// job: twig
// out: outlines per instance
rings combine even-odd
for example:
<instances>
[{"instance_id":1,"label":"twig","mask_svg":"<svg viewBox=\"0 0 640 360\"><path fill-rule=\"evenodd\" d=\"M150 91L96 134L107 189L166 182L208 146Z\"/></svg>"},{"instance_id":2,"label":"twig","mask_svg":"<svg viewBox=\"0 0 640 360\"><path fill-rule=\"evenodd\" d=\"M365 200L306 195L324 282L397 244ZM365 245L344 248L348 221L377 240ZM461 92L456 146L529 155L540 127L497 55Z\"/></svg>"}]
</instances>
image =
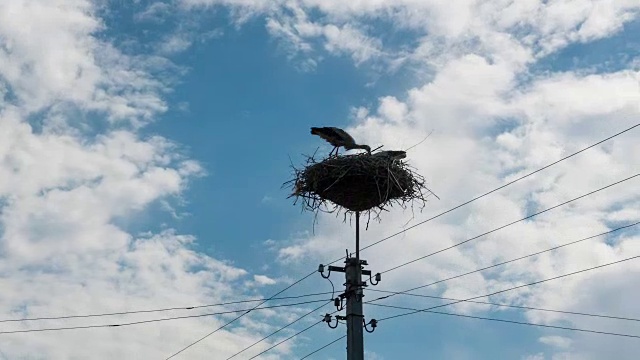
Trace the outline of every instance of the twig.
<instances>
[{"instance_id":1,"label":"twig","mask_svg":"<svg viewBox=\"0 0 640 360\"><path fill-rule=\"evenodd\" d=\"M407 152L413 148L421 144L428 139L433 132L433 130L431 130L423 140L405 150Z\"/></svg>"}]
</instances>

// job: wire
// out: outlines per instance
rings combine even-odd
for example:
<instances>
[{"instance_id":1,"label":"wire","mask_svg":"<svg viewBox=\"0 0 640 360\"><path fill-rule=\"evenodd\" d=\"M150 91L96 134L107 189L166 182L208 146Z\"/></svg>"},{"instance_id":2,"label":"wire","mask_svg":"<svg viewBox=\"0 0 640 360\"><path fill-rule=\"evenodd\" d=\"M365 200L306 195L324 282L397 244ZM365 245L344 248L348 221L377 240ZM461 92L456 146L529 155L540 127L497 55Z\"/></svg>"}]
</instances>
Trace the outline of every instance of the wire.
<instances>
[{"instance_id":1,"label":"wire","mask_svg":"<svg viewBox=\"0 0 640 360\"><path fill-rule=\"evenodd\" d=\"M608 332L593 330L570 327L539 324L511 320L491 318L467 315L436 311L425 311L404 307L380 304L370 304L377 306L407 310L414 310L420 312L425 312L460 317L491 321L532 326L549 328L567 330L590 333L623 337L636 338L640 339L640 336L627 334Z\"/></svg>"},{"instance_id":2,"label":"wire","mask_svg":"<svg viewBox=\"0 0 640 360\"><path fill-rule=\"evenodd\" d=\"M203 308L219 306L245 303L261 301L265 299L247 299L249 300L244 300L210 304L194 306L184 307L163 308L159 309L141 310L107 313L76 315L49 317L26 318L18 319L6 319L0 320L0 323L11 322L36 321L43 320L56 320L78 318L103 317L107 316L124 315L142 313L148 313L169 311L176 310L193 310ZM283 297L275 297L270 300L296 299L321 295L333 294L331 292L322 292L316 293L302 295Z\"/></svg>"},{"instance_id":3,"label":"wire","mask_svg":"<svg viewBox=\"0 0 640 360\"><path fill-rule=\"evenodd\" d=\"M258 341L244 348L238 352L232 355L225 360L231 359L247 350L269 338L274 335L290 326L299 321L305 317L320 309L333 301L329 299L329 301L299 317L295 320L282 327L268 335L264 337Z\"/></svg>"},{"instance_id":4,"label":"wire","mask_svg":"<svg viewBox=\"0 0 640 360\"><path fill-rule=\"evenodd\" d=\"M609 319L631 321L636 322L640 322L640 319L624 317L605 315L577 312L557 310L523 306L511 305L491 302L468 300L463 300L452 298L435 296L420 294L414 294L381 290L377 289L366 289L370 291L385 293L389 293L397 295L405 295L409 296L442 300L447 300L460 301L472 303L483 304L501 307L505 307L518 309L531 310L564 314L585 316L589 317L604 318Z\"/></svg>"},{"instance_id":5,"label":"wire","mask_svg":"<svg viewBox=\"0 0 640 360\"><path fill-rule=\"evenodd\" d=\"M305 359L326 348L332 345L340 340L345 338L346 336L347 335L343 335L343 336L338 338L310 353L299 359L301 360Z\"/></svg>"},{"instance_id":6,"label":"wire","mask_svg":"<svg viewBox=\"0 0 640 360\"><path fill-rule=\"evenodd\" d=\"M639 123L622 131L608 137L600 141L562 158L545 166L509 182L503 185L485 193L434 216L386 237L362 248L361 251L388 240L405 232L442 216L446 214L471 203L495 192L511 185L528 177L544 170L572 157L625 133L639 126ZM332 261L331 264L332 264L344 258L344 257Z\"/></svg>"},{"instance_id":7,"label":"wire","mask_svg":"<svg viewBox=\"0 0 640 360\"><path fill-rule=\"evenodd\" d=\"M431 307L421 310L417 310L414 312L396 315L381 319L378 320L378 322L390 319L404 316L419 312L426 311L447 306L456 304L462 302L491 296L502 293L521 288L535 285L549 281L554 280L597 269L631 260L635 259L640 258L640 255L612 262L573 272L567 274L561 275L514 287L498 291L488 294L469 298L435 306ZM375 299L367 303L378 300L380 299Z\"/></svg>"},{"instance_id":8,"label":"wire","mask_svg":"<svg viewBox=\"0 0 640 360\"><path fill-rule=\"evenodd\" d=\"M495 264L482 268L433 282L428 284L419 286L400 292L399 294L405 293L434 285L468 275L486 270L531 257L555 250L564 247L582 242L591 239L619 231L640 224L640 221L635 223L619 227L612 230L595 235L587 237L557 246L513 259ZM370 301L375 301L391 297L397 295L395 294L378 298Z\"/></svg>"},{"instance_id":9,"label":"wire","mask_svg":"<svg viewBox=\"0 0 640 360\"><path fill-rule=\"evenodd\" d=\"M301 331L286 339L276 344L270 348L255 356L258 356L278 346L296 336L314 326L318 324L318 322L310 327ZM302 316L296 320L294 322L299 320L311 314L313 311ZM329 314L329 315L333 315L341 311L342 310L336 310L330 313ZM324 323L324 320L319 321ZM326 304L322 305L326 307Z\"/></svg>"},{"instance_id":10,"label":"wire","mask_svg":"<svg viewBox=\"0 0 640 360\"><path fill-rule=\"evenodd\" d=\"M249 309L233 310L195 315L181 316L166 318L145 320L126 323L108 324L77 326L67 327L49 328L5 331L0 331L0 334L8 334L21 333L36 332L53 331L96 328L120 327L164 321L211 316L242 312L253 310L259 310L283 307L295 306L320 302L326 302L326 298L322 300L316 300L297 303L268 306Z\"/></svg>"},{"instance_id":11,"label":"wire","mask_svg":"<svg viewBox=\"0 0 640 360\"><path fill-rule=\"evenodd\" d=\"M308 278L316 273L316 271L314 271L296 281L263 301L251 309L250 309L237 317L229 321L223 325L212 331L173 354L164 360L168 360L176 356L191 347L213 334L231 324L249 313L265 303L271 300L282 293L287 290Z\"/></svg>"},{"instance_id":12,"label":"wire","mask_svg":"<svg viewBox=\"0 0 640 360\"><path fill-rule=\"evenodd\" d=\"M314 309L307 313L299 317L293 321L286 325L278 329L272 333L264 337L258 341L245 348L226 359L227 360L231 359L236 356L252 347L274 335L306 317L325 306L329 303L332 302L335 297L335 287L333 283L328 276L326 277L322 276L331 284L332 290L331 292L332 296L331 300L315 309ZM275 345L278 346L279 344Z\"/></svg>"},{"instance_id":13,"label":"wire","mask_svg":"<svg viewBox=\"0 0 640 360\"><path fill-rule=\"evenodd\" d=\"M634 178L640 176L640 173L636 174L608 185L582 195L554 206L530 215L520 219L486 232L456 244L429 254L404 263L381 272L381 274L389 272L426 258L462 245L471 241L492 233L541 214L565 205L572 202L588 196Z\"/></svg>"},{"instance_id":14,"label":"wire","mask_svg":"<svg viewBox=\"0 0 640 360\"><path fill-rule=\"evenodd\" d=\"M265 350L250 358L248 359L251 360L269 351L292 338L297 336L323 322L323 320L321 320L300 331L281 341L272 346Z\"/></svg>"}]
</instances>

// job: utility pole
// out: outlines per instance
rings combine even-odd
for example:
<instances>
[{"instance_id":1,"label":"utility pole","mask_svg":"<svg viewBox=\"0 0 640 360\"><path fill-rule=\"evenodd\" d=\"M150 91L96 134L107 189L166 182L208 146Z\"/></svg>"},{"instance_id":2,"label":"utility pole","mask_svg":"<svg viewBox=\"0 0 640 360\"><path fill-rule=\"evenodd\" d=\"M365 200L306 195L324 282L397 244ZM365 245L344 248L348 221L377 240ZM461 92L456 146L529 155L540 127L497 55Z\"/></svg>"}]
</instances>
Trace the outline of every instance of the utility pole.
<instances>
[{"instance_id":1,"label":"utility pole","mask_svg":"<svg viewBox=\"0 0 640 360\"><path fill-rule=\"evenodd\" d=\"M364 322L362 299L363 299L362 265L359 254L359 212L356 212L356 258L348 257L346 260L345 274L346 280L346 298L347 302L346 311L347 333L347 360L364 360L363 328Z\"/></svg>"},{"instance_id":2,"label":"utility pole","mask_svg":"<svg viewBox=\"0 0 640 360\"><path fill-rule=\"evenodd\" d=\"M360 214L357 210L356 214L356 246L355 257L350 256L348 250L345 262L345 267L331 266L328 267L329 272L325 277L324 272L324 265L319 265L319 271L324 278L329 278L331 272L344 272L346 280L344 293L340 294L338 298L334 299L334 304L339 312L344 308L343 301L346 300L346 312L345 316L336 315L336 324L331 326L332 318L332 314L325 314L324 321L332 328L336 328L341 320L346 322L347 328L347 360L364 360L364 329L368 332L373 332L376 326L376 320L372 319L369 323L365 322L363 311L363 288L368 285L362 281L362 275L369 275L369 282L373 285L377 285L381 278L379 272L375 276L375 281L371 276L371 271L363 269L364 265L368 265L366 260L361 260L359 252L360 248L360 236L359 219ZM371 325L372 329L368 330L367 325Z\"/></svg>"}]
</instances>

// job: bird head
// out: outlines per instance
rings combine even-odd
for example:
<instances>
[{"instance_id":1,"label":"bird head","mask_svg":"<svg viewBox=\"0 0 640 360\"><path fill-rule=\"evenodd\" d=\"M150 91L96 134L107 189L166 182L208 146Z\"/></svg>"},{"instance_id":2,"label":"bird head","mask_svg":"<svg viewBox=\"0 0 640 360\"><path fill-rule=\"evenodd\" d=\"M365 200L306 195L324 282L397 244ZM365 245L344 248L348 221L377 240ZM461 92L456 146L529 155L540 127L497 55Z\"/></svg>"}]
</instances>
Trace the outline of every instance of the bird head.
<instances>
[{"instance_id":1,"label":"bird head","mask_svg":"<svg viewBox=\"0 0 640 360\"><path fill-rule=\"evenodd\" d=\"M361 148L365 150L366 150L369 155L371 154L371 149L369 145L361 145Z\"/></svg>"}]
</instances>

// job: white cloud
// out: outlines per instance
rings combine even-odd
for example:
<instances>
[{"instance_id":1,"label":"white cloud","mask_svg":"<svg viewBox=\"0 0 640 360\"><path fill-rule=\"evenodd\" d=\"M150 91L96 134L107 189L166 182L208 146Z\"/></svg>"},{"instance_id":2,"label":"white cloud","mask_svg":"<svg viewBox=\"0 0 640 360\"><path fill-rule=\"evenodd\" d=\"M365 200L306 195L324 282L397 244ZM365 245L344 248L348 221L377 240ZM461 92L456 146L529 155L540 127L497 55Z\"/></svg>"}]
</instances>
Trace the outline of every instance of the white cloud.
<instances>
[{"instance_id":1,"label":"white cloud","mask_svg":"<svg viewBox=\"0 0 640 360\"><path fill-rule=\"evenodd\" d=\"M382 97L376 109L354 109L355 125L349 129L356 139L387 148L405 148L420 141L431 129L435 130L429 141L409 152L409 161L425 175L430 186L444 200L431 202L417 220L429 217L636 123L640 112L640 74L634 66L610 73L589 74L579 71L539 74L528 72L540 58L571 43L588 42L613 35L626 22L638 18L639 3L586 1L534 2L489 1L471 4L471 18L466 11L454 12L458 2L423 2L419 5L406 2L301 2L300 8L321 10L327 25L357 24L364 16L389 16L395 27L418 29L417 18L429 29L411 55L411 59L423 61L433 72L423 85L410 89L404 97ZM542 210L633 174L640 154L638 131L632 131L489 197L365 251L362 256L370 262L372 270L379 271L438 250L522 217L532 208ZM637 221L639 203L636 179L478 240L385 275L382 283L399 290L448 277L608 230L612 221ZM631 234L608 244L603 237L511 265L494 273L461 278L435 288L445 296L465 298L638 255L636 229ZM624 300L638 296L633 279L639 265L629 262L500 296L494 300L559 310L626 314L633 317L640 309ZM279 250L282 262L332 259L344 249L343 233L352 233L351 226L335 223L333 216L321 217L314 236L296 238ZM569 333L565 337L542 336L541 341L560 347L584 350L549 355L555 359L634 358L637 347L627 341ZM632 333L639 329L625 325L597 322L563 315L526 311L529 321L551 324L570 324L588 329ZM384 214L382 224L372 224L362 240L364 245L398 231L412 214L396 211ZM486 311L486 306L456 306L457 311L471 312ZM612 294L625 294L596 304L586 299L603 299ZM396 14L414 14L399 20ZM450 18L451 25L436 20ZM390 51L381 45L381 52Z\"/></svg>"},{"instance_id":2,"label":"white cloud","mask_svg":"<svg viewBox=\"0 0 640 360\"><path fill-rule=\"evenodd\" d=\"M404 64L413 63L439 65L465 54L477 53L518 67L560 49L570 43L591 41L607 37L635 18L640 10L640 5L634 0L611 1L581 0L547 2L542 0L520 1L497 0L489 1L416 1L410 0L392 1L388 0L368 1L303 0L287 1L237 0L182 0L182 4L188 7L225 6L235 13L235 20L241 23L252 17L263 15L268 18L267 27L270 32L286 42L290 52L301 52L303 58L317 60L323 56L309 52L319 46L330 52L350 55L356 64L374 60L383 62L386 68L393 71ZM371 21L382 20L391 27L388 32L407 30L416 35L408 37L406 43L390 48L384 47L380 34L372 31Z\"/></svg>"},{"instance_id":3,"label":"white cloud","mask_svg":"<svg viewBox=\"0 0 640 360\"><path fill-rule=\"evenodd\" d=\"M570 338L568 338L560 336L544 336L540 338L539 337L539 341L544 344L562 349L566 349L570 348L572 342Z\"/></svg>"},{"instance_id":4,"label":"white cloud","mask_svg":"<svg viewBox=\"0 0 640 360\"><path fill-rule=\"evenodd\" d=\"M153 71L168 66L168 60L157 56L124 54L104 34L99 9L90 1L19 0L0 3L0 81L3 96L0 100L0 265L0 319L97 313L217 303L257 294L241 286L251 275L245 270L193 250L196 239L168 228L160 232L137 235L129 233L127 227L152 207L161 206L171 199L180 199L191 179L205 173L200 164L186 156L178 145L163 137L142 135L139 129L167 109L162 96L169 83L152 75ZM5 358L45 357L49 359L89 358L116 359L135 357L152 358L166 357L231 319L232 315L196 318L125 327L70 331L55 331L0 335L0 347ZM299 313L300 309L290 309L285 317L276 311L252 313L231 329L220 332L186 352L188 358L208 357L212 353L229 355L254 342L282 320ZM125 322L197 313L192 310L109 317L3 323L3 331ZM264 359L277 358L291 351L291 344L278 348ZM275 280L258 274L254 280L266 285ZM212 312L239 308L227 306L206 310ZM251 351L260 351L273 343L265 342Z\"/></svg>"},{"instance_id":5,"label":"white cloud","mask_svg":"<svg viewBox=\"0 0 640 360\"><path fill-rule=\"evenodd\" d=\"M159 96L165 86L162 82L147 75L144 67L155 66L151 59L126 57L110 44L98 39L95 35L103 29L102 21L90 14L95 10L89 1L80 0L66 1L16 1L1 3L0 8L0 36L2 43L0 54L0 75L13 94L21 112L27 115L50 108L60 109L67 103L85 110L104 112L113 120L126 120L135 124L148 119L154 114L165 110L166 106Z\"/></svg>"},{"instance_id":6,"label":"white cloud","mask_svg":"<svg viewBox=\"0 0 640 360\"><path fill-rule=\"evenodd\" d=\"M160 53L169 55L179 53L184 51L188 49L192 45L192 41L183 34L172 34L164 39L161 43L159 50Z\"/></svg>"},{"instance_id":7,"label":"white cloud","mask_svg":"<svg viewBox=\"0 0 640 360\"><path fill-rule=\"evenodd\" d=\"M545 357L543 353L539 353L537 354L524 356L522 360L545 360Z\"/></svg>"},{"instance_id":8,"label":"white cloud","mask_svg":"<svg viewBox=\"0 0 640 360\"><path fill-rule=\"evenodd\" d=\"M140 306L222 298L236 294L232 285L246 275L245 271L189 251L191 238L168 232L138 240L116 225L118 218L130 217L161 198L178 195L198 171L196 164L170 156L170 143L162 139L141 139L135 132L112 131L87 141L67 126L72 110L96 111L108 119L142 124L167 108L160 96L168 84L149 76L148 68L167 65L158 58L131 57L96 36L103 26L89 2L77 0L70 2L18 1L0 5L1 70L5 100L1 119L6 140L0 143L3 158L0 188L8 202L3 209L3 247L10 258L1 270L3 287L13 289L1 308L16 309L28 304L44 314L54 310L76 310L79 297L84 310L114 308L126 298ZM409 63L430 76L403 97L382 97L376 109L359 109L351 133L367 142L402 148L419 141L432 129L437 130L428 141L410 152L410 159L443 200L431 202L422 216L439 212L633 124L640 113L639 73L636 65L611 73L586 75L578 70L540 75L529 71L538 60L569 45L609 37L638 16L640 4L633 0L609 1L584 0L548 1L346 1L181 0L184 9L200 10L218 6L228 6L237 25L257 15L266 17L268 31L284 43L292 57L303 56L302 68L312 70L325 54L349 56L357 65L383 63L391 69ZM640 155L639 137L635 131L429 224L364 252L373 269L385 269L422 254L427 254L523 216L529 208L546 208L631 174ZM385 275L384 283L402 289L540 250L608 229L610 220L633 220L639 205L636 180L434 257ZM636 263L626 264L499 296L500 301L561 310L608 313L617 308L622 315L637 315ZM597 239L506 267L495 274L470 276L436 288L446 296L465 297L605 263L638 254L637 232L610 243ZM152 347L161 356L215 324L197 320L175 339L169 324L157 328L152 341L136 337L137 333L83 333L81 341L101 350L115 340L129 340L113 358ZM333 258L344 251L343 233L353 231L348 225L333 226L333 217L323 218L315 236L302 236L280 249L280 260L290 263L318 257ZM554 354L551 358L634 359L638 349L623 340L568 334L575 352ZM21 337L7 346L12 355L29 348L61 359L72 335ZM243 322L244 329L220 334L220 341L203 344L200 351L232 351L251 341L251 330L264 324ZM633 327L526 311L529 321L548 323L568 322L578 327L633 332ZM395 211L365 232L364 245L403 226L409 214ZM408 30L414 35L401 45L388 43L366 23L382 19L394 30ZM45 111L45 132L34 134L25 117ZM20 284L49 285L45 300ZM461 312L485 311L483 306L457 306ZM136 268L135 274L122 274L120 263ZM176 41L170 51L185 49L188 43ZM193 270L204 266L212 268L208 275ZM74 294L74 309L70 308L68 294ZM79 348L76 356L87 357Z\"/></svg>"},{"instance_id":9,"label":"white cloud","mask_svg":"<svg viewBox=\"0 0 640 360\"><path fill-rule=\"evenodd\" d=\"M154 22L161 22L170 15L173 9L171 5L166 2L158 1L152 3L148 6L142 11L134 15L135 20L145 22L145 21Z\"/></svg>"},{"instance_id":10,"label":"white cloud","mask_svg":"<svg viewBox=\"0 0 640 360\"><path fill-rule=\"evenodd\" d=\"M346 53L351 55L356 64L360 64L368 60L381 54L381 45L379 41L368 37L358 30L347 25L342 27L331 25L326 25L323 30L323 34L326 39L325 48L331 53Z\"/></svg>"},{"instance_id":11,"label":"white cloud","mask_svg":"<svg viewBox=\"0 0 640 360\"><path fill-rule=\"evenodd\" d=\"M254 275L254 282L258 284L263 286L266 285L273 285L277 283L276 280L273 279L265 275Z\"/></svg>"}]
</instances>

